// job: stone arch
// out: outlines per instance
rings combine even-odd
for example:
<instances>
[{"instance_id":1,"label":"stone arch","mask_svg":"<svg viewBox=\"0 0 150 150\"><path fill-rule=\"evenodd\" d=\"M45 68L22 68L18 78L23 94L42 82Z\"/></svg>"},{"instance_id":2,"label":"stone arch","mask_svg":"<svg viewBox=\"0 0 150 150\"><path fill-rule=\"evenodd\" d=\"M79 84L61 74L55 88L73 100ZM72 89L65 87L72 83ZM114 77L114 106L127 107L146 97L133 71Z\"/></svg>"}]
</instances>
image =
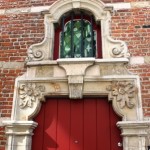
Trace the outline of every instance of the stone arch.
<instances>
[{"instance_id":1,"label":"stone arch","mask_svg":"<svg viewBox=\"0 0 150 150\"><path fill-rule=\"evenodd\" d=\"M113 12L113 8L107 6L99 0L59 0L53 4L47 12L44 12L45 33L45 37L42 42L30 46L28 50L27 67L27 72L22 76L16 79L13 103L13 108L11 120L5 122L7 139L8 143L6 149L9 150L31 150L31 141L34 128L38 125L32 119L39 111L42 103L45 99L45 97L60 96L69 96L70 99L78 99L84 96L108 96L108 100L112 101L114 111L124 119L116 124L122 129L123 143L124 150L127 149L146 150L146 144L145 144L149 122L144 121L143 118L140 89L140 84L139 77L131 74L127 71L126 67L129 55L127 47L124 41L114 40L110 37L109 30L109 24L111 17L111 12ZM94 14L96 21L101 21L102 35L102 45L103 59L88 58L72 59L63 59L53 60L54 34L54 23L58 22L60 17L66 12L72 9L78 9L76 8L87 10Z\"/></svg>"},{"instance_id":2,"label":"stone arch","mask_svg":"<svg viewBox=\"0 0 150 150\"><path fill-rule=\"evenodd\" d=\"M69 11L75 9L81 9L89 11L95 16L95 20L98 21L100 21L102 19L102 15L103 17L107 14L106 13L104 10L105 6L106 7L104 3L101 1L100 0L92 2L93 1L83 1L85 0L77 1L73 1L69 0L64 2L60 0L58 1L57 1L53 4L49 10L49 13L53 16L54 20L55 21L57 22L60 18L62 15L63 14L64 14ZM113 10L112 7L107 7L108 9Z\"/></svg>"}]
</instances>

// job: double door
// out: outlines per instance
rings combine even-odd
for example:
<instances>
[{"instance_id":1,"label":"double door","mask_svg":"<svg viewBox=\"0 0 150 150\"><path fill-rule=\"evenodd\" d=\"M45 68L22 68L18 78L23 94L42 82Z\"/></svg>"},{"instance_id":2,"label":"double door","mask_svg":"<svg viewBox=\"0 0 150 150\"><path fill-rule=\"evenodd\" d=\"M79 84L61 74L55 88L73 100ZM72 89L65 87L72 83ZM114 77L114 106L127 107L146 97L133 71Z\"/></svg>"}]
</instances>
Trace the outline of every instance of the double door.
<instances>
[{"instance_id":1,"label":"double door","mask_svg":"<svg viewBox=\"0 0 150 150\"><path fill-rule=\"evenodd\" d=\"M114 112L111 105L106 98L102 98L98 99L99 98L87 99L86 98L81 100L59 99L47 99L46 103L42 103L42 108L39 113L35 120L39 124L34 133L33 137L32 146L32 150L122 150L122 147L117 143L121 143L120 131L117 127L116 124L120 119Z\"/></svg>"}]
</instances>

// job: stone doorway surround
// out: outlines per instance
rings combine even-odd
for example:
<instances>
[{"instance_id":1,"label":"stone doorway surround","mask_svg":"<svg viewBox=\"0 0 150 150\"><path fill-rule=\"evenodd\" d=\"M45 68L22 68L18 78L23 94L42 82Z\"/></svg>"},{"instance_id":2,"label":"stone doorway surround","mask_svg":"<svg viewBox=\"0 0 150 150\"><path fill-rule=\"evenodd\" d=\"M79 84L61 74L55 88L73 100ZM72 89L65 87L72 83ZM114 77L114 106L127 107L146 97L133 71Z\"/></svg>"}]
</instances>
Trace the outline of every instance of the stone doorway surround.
<instances>
[{"instance_id":1,"label":"stone doorway surround","mask_svg":"<svg viewBox=\"0 0 150 150\"><path fill-rule=\"evenodd\" d=\"M148 131L150 123L149 121L144 121L142 107L140 83L139 77L130 73L126 68L130 56L126 44L122 41L112 39L109 34L109 25L113 11L113 7L109 7L99 0L59 0L52 5L48 11L43 12L45 19L45 39L40 43L32 45L28 48L27 68L27 72L22 76L16 79L11 120L4 121L7 138L6 150L31 150L32 136L37 125L37 123L31 120L39 113L42 104L46 99L46 97L68 97L73 100L75 100L84 97L100 97L107 96L109 101L112 101L112 107L117 114L122 117L122 121L118 122L117 125L121 130L121 134L123 137L123 150L146 150L149 143L148 140ZM63 59L53 60L54 34L54 24L59 22L61 16L72 9L80 9L91 12L95 18L96 22L101 25L102 33L102 49L103 59L87 58L83 58Z\"/></svg>"}]
</instances>

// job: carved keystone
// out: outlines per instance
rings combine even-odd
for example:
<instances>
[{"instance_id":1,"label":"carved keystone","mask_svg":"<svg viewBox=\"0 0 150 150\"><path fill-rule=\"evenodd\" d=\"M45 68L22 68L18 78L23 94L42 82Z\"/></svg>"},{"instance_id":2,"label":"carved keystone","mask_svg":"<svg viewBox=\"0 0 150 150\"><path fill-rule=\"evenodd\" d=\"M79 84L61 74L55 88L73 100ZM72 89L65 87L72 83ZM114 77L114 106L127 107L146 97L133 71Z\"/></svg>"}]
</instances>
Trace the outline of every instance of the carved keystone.
<instances>
[{"instance_id":1,"label":"carved keystone","mask_svg":"<svg viewBox=\"0 0 150 150\"><path fill-rule=\"evenodd\" d=\"M81 99L83 96L83 78L85 74L86 69L90 66L94 64L95 60L94 58L84 58L78 59L74 58L72 59L58 59L58 62L59 66L63 67L65 69L66 73L66 74L68 77L69 94L69 97L72 99ZM77 69L74 69L75 68Z\"/></svg>"},{"instance_id":2,"label":"carved keystone","mask_svg":"<svg viewBox=\"0 0 150 150\"><path fill-rule=\"evenodd\" d=\"M82 96L83 84L83 76L69 76L68 78L69 88L70 93L69 91L69 97L73 99L80 98L81 100Z\"/></svg>"}]
</instances>

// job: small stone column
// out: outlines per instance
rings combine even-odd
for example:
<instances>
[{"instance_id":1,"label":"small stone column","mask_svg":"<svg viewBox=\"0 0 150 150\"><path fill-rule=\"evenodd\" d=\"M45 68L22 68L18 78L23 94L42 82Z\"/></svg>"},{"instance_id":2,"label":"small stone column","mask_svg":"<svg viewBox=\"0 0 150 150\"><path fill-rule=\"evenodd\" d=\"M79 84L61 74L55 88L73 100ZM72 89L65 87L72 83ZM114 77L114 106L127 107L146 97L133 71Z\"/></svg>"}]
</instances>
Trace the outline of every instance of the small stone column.
<instances>
[{"instance_id":1,"label":"small stone column","mask_svg":"<svg viewBox=\"0 0 150 150\"><path fill-rule=\"evenodd\" d=\"M7 137L7 141L5 150L31 150L31 146L32 140L33 130L37 127L37 123L33 121L5 121L3 122L5 126L5 132Z\"/></svg>"},{"instance_id":2,"label":"small stone column","mask_svg":"<svg viewBox=\"0 0 150 150\"><path fill-rule=\"evenodd\" d=\"M122 131L121 135L123 136L123 150L147 150L146 145L147 135L147 131L149 127L150 123L149 121L125 121L121 122L118 122L117 125Z\"/></svg>"}]
</instances>

